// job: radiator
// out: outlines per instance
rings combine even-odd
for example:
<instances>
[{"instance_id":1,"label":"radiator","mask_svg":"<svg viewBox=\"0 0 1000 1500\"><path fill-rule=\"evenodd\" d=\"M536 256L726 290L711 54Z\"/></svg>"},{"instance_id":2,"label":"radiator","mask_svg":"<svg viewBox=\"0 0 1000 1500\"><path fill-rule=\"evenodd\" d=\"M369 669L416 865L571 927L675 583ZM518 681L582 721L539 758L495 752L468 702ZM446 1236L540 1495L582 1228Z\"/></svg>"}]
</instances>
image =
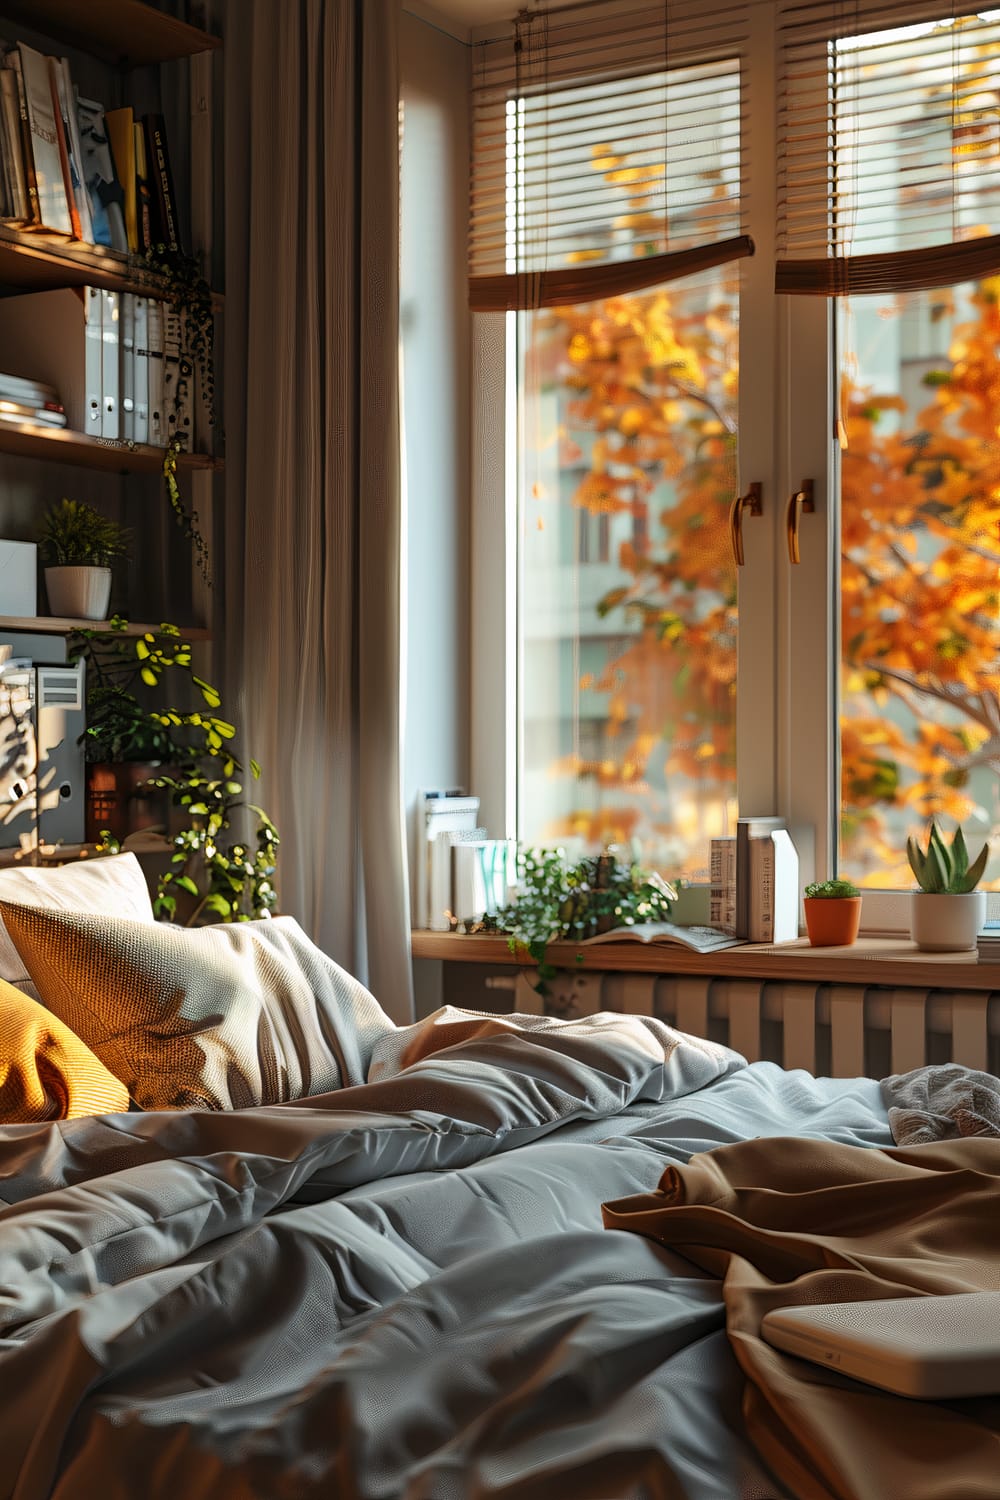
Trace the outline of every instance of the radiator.
<instances>
[{"instance_id":1,"label":"radiator","mask_svg":"<svg viewBox=\"0 0 1000 1500\"><path fill-rule=\"evenodd\" d=\"M866 986L637 974L565 973L556 977L545 1005L524 974L495 976L485 982L490 989L504 991L504 1008L571 1017L607 1010L655 1016L680 1030L727 1044L753 1061L768 1060L789 1068L803 1068L818 1076L879 1078L926 1064L952 1061L1000 1075L1000 992Z\"/></svg>"}]
</instances>

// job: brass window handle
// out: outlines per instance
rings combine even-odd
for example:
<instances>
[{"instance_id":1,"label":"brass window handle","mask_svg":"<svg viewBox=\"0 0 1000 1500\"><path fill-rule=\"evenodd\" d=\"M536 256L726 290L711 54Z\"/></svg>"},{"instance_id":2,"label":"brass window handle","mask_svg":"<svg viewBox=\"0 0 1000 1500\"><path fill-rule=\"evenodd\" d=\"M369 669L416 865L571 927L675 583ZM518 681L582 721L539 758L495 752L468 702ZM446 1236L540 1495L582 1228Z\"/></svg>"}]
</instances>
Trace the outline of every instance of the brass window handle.
<instances>
[{"instance_id":1,"label":"brass window handle","mask_svg":"<svg viewBox=\"0 0 1000 1500\"><path fill-rule=\"evenodd\" d=\"M748 509L751 516L760 516L762 512L762 485L758 482L751 482L746 494L737 496L732 503L729 516L730 534L733 554L737 567L745 564L742 531L742 518L744 509Z\"/></svg>"},{"instance_id":2,"label":"brass window handle","mask_svg":"<svg viewBox=\"0 0 1000 1500\"><path fill-rule=\"evenodd\" d=\"M812 479L805 479L800 488L789 498L786 517L786 525L789 560L791 564L798 564L800 560L799 537L799 525L801 513L814 513L815 507Z\"/></svg>"}]
</instances>

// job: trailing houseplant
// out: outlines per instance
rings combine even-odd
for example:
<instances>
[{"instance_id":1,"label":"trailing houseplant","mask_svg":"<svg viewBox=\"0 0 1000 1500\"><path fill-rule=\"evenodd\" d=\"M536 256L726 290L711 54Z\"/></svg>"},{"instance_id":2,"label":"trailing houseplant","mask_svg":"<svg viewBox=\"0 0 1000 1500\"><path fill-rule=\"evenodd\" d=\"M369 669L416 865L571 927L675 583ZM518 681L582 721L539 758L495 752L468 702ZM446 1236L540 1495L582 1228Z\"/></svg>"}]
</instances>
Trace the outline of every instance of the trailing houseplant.
<instances>
[{"instance_id":1,"label":"trailing houseplant","mask_svg":"<svg viewBox=\"0 0 1000 1500\"><path fill-rule=\"evenodd\" d=\"M110 597L113 560L127 554L130 530L83 502L64 498L46 513L38 533L39 548L45 563L45 580L50 610L55 615L86 619L106 618Z\"/></svg>"},{"instance_id":2,"label":"trailing houseplant","mask_svg":"<svg viewBox=\"0 0 1000 1500\"><path fill-rule=\"evenodd\" d=\"M949 843L932 819L924 847L912 836L907 839L907 858L920 889L911 896L911 934L918 948L928 951L961 951L975 947L977 935L985 921L986 907L985 893L976 889L985 872L989 857L989 846L985 843L974 860L970 860L968 848L962 829L956 828Z\"/></svg>"},{"instance_id":3,"label":"trailing houseplant","mask_svg":"<svg viewBox=\"0 0 1000 1500\"><path fill-rule=\"evenodd\" d=\"M804 908L807 932L811 946L849 946L855 941L859 927L862 901L859 888L847 879L832 879L807 885L804 892Z\"/></svg>"},{"instance_id":4,"label":"trailing houseplant","mask_svg":"<svg viewBox=\"0 0 1000 1500\"><path fill-rule=\"evenodd\" d=\"M145 253L146 264L159 279L167 298L182 314L180 322L181 340L177 382L173 397L173 413L178 422L182 410L191 406L194 376L197 371L207 421L212 428L216 426L214 361L214 313L213 294L196 257L158 242ZM177 523L192 546L196 565L208 586L212 583L209 548L200 528L198 512L184 501L177 480L178 455L186 449L185 437L176 426L167 443L162 464L162 472L167 499Z\"/></svg>"},{"instance_id":5,"label":"trailing houseplant","mask_svg":"<svg viewBox=\"0 0 1000 1500\"><path fill-rule=\"evenodd\" d=\"M644 871L638 864L622 862L610 851L569 864L562 850L528 849L518 853L519 886L516 899L483 922L484 929L507 934L511 952L527 952L537 965L539 992L547 993L547 983L558 971L546 958L548 944L559 939L582 940L608 930L638 923L669 920L677 892L655 872Z\"/></svg>"},{"instance_id":6,"label":"trailing houseplant","mask_svg":"<svg viewBox=\"0 0 1000 1500\"><path fill-rule=\"evenodd\" d=\"M159 916L193 925L209 920L237 921L268 915L277 903L274 882L278 834L266 811L243 796L246 774L257 780L261 770L253 759L246 768L232 750L236 727L217 712L222 707L219 691L193 671L192 649L177 627L166 623L139 637L127 636L127 621L117 616L108 631L79 631L71 640L72 659L86 658L88 722L84 744L91 764L103 756L102 768L141 756L140 792L159 792L173 813L171 868L160 877L154 908ZM101 849L117 853L126 834L122 826L97 830ZM178 690L175 694L165 694L165 678Z\"/></svg>"}]
</instances>

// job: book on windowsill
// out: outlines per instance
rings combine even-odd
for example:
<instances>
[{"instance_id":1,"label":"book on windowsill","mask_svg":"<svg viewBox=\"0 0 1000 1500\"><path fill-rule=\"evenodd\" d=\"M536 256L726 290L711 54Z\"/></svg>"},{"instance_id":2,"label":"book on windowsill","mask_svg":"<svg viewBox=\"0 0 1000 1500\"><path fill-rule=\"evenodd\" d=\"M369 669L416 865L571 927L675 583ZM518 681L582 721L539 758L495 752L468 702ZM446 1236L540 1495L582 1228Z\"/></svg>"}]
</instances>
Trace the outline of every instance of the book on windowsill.
<instances>
[{"instance_id":1,"label":"book on windowsill","mask_svg":"<svg viewBox=\"0 0 1000 1500\"><path fill-rule=\"evenodd\" d=\"M618 941L631 941L649 944L659 944L683 947L702 954L741 945L742 940L711 927L703 926L683 926L667 922L649 922L618 927L582 940L579 945L585 946Z\"/></svg>"}]
</instances>

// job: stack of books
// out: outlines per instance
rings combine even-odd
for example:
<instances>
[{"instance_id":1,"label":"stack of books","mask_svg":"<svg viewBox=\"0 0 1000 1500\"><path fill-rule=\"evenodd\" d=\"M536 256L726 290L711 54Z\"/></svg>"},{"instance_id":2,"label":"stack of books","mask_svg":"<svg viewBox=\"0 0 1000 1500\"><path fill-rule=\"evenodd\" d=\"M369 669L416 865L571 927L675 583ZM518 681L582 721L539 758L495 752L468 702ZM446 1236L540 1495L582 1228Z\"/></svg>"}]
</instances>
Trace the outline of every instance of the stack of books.
<instances>
[{"instance_id":1,"label":"stack of books","mask_svg":"<svg viewBox=\"0 0 1000 1500\"><path fill-rule=\"evenodd\" d=\"M183 249L163 117L156 113L137 118L129 107L106 112L101 103L81 97L73 83L68 59L45 55L21 42L0 45L0 219L17 227L124 251L141 252L161 244L171 251Z\"/></svg>"},{"instance_id":2,"label":"stack of books","mask_svg":"<svg viewBox=\"0 0 1000 1500\"><path fill-rule=\"evenodd\" d=\"M1000 921L987 921L977 937L977 958L979 962L1000 963Z\"/></svg>"},{"instance_id":3,"label":"stack of books","mask_svg":"<svg viewBox=\"0 0 1000 1500\"><path fill-rule=\"evenodd\" d=\"M57 390L52 385L15 376L0 373L0 422L44 428L61 428L67 426L67 416Z\"/></svg>"},{"instance_id":4,"label":"stack of books","mask_svg":"<svg viewBox=\"0 0 1000 1500\"><path fill-rule=\"evenodd\" d=\"M710 923L720 931L741 940L764 943L792 942L798 937L799 873L797 852L781 817L739 817L736 834L710 840Z\"/></svg>"},{"instance_id":5,"label":"stack of books","mask_svg":"<svg viewBox=\"0 0 1000 1500\"><path fill-rule=\"evenodd\" d=\"M56 399L56 411L62 411L61 425L99 439L164 447L175 440L183 451L192 451L196 373L182 357L185 339L184 310L154 297L90 287L52 290L0 298L0 343L6 360L18 371L18 385L51 392L56 380L61 397Z\"/></svg>"}]
</instances>

